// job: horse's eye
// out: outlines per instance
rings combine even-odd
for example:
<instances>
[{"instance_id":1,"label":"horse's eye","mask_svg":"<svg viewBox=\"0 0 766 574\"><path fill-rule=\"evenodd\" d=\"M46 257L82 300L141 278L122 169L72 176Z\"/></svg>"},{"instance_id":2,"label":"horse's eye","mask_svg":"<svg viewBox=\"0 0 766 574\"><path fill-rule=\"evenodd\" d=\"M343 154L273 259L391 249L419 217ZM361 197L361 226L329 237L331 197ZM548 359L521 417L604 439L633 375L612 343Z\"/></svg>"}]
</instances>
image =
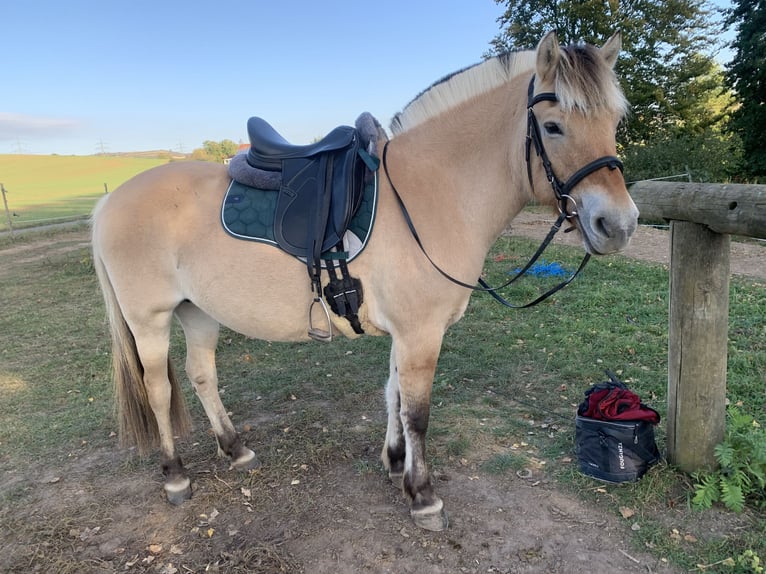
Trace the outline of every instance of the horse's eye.
<instances>
[{"instance_id":1,"label":"horse's eye","mask_svg":"<svg viewBox=\"0 0 766 574\"><path fill-rule=\"evenodd\" d=\"M554 122L547 122L544 124L544 128L547 134L551 136L558 136L563 135L563 131L560 126L560 125Z\"/></svg>"}]
</instances>

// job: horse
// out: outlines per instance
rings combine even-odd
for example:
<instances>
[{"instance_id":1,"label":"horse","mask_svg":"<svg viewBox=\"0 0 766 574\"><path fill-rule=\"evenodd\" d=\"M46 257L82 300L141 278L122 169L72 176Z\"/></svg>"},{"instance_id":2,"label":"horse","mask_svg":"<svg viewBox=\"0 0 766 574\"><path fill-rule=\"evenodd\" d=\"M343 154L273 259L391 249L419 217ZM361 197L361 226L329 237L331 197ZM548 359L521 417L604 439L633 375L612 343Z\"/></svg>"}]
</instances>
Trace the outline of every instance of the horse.
<instances>
[{"instance_id":1,"label":"horse","mask_svg":"<svg viewBox=\"0 0 766 574\"><path fill-rule=\"evenodd\" d=\"M506 53L459 71L431 85L393 117L390 136L377 124L378 149L384 149L386 177L380 176L374 227L364 251L348 264L351 275L360 280L365 294L357 316L365 334L391 336L390 368L384 394L388 415L381 460L392 481L402 489L415 525L434 532L448 527L447 512L431 481L425 451L433 380L445 330L462 317L472 292L459 283L472 285L481 274L489 249L519 211L531 201L557 208L580 234L585 253L597 255L617 252L626 246L637 225L638 211L627 190L616 154L616 128L629 108L613 69L622 44L619 32L599 47L583 43L561 46L553 31L542 38L536 49ZM247 470L260 464L253 450L245 446L219 397L215 355L220 324L251 338L272 341L306 341L314 295L304 262L272 245L235 239L221 228L221 203L230 180L225 166L204 162L171 163L140 173L100 200L91 216L93 261L106 305L112 341L112 367L122 444L135 444L143 454L159 447L166 499L176 505L191 497L191 482L175 447L174 436L190 432L190 418L169 358L169 337L174 316L182 327L186 343L185 371L211 423L220 453L230 457L230 469ZM346 319L331 315L332 328L347 337L357 337ZM227 270L235 263L248 262L235 279Z\"/></svg>"}]
</instances>

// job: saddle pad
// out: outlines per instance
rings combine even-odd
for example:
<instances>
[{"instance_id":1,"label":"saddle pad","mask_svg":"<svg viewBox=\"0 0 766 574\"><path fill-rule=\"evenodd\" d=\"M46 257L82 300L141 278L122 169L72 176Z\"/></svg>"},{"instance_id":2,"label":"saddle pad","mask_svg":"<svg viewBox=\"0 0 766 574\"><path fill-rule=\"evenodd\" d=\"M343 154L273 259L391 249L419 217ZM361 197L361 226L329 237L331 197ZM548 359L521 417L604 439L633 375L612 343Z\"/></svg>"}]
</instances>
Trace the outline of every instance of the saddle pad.
<instances>
[{"instance_id":1,"label":"saddle pad","mask_svg":"<svg viewBox=\"0 0 766 574\"><path fill-rule=\"evenodd\" d=\"M270 244L279 247L274 234L274 223L278 191L254 188L232 180L224 197L221 213L221 221L226 232L236 238ZM365 187L364 194L357 213L352 217L344 237L344 249L349 252L348 260L355 258L366 246L374 222L377 203L378 182L377 173Z\"/></svg>"}]
</instances>

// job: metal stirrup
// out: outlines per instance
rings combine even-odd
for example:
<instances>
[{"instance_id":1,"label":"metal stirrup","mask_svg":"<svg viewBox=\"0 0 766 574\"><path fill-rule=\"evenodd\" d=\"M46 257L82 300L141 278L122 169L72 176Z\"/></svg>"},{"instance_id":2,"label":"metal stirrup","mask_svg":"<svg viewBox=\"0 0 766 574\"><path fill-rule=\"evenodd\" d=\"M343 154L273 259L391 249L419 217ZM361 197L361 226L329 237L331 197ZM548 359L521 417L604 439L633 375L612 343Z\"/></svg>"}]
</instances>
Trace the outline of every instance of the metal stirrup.
<instances>
[{"instance_id":1,"label":"metal stirrup","mask_svg":"<svg viewBox=\"0 0 766 574\"><path fill-rule=\"evenodd\" d=\"M322 342L331 342L333 337L332 332L332 324L328 309L321 295L314 297L309 310L309 327L308 334L310 338ZM312 313L314 306L319 303L325 315L328 326L328 330L313 327Z\"/></svg>"}]
</instances>

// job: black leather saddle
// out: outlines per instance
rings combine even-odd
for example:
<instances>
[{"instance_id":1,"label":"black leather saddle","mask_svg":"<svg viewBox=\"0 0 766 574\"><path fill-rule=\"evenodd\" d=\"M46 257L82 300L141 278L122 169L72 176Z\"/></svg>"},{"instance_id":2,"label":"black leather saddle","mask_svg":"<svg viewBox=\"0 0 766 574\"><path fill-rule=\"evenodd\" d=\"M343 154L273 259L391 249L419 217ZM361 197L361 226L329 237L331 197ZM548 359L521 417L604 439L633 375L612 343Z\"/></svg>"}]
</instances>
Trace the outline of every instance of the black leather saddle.
<instances>
[{"instance_id":1,"label":"black leather saddle","mask_svg":"<svg viewBox=\"0 0 766 574\"><path fill-rule=\"evenodd\" d=\"M349 126L339 126L318 142L307 145L292 145L262 118L252 117L247 124L250 146L246 161L252 167L267 171L278 171L282 173L274 224L275 239L282 249L289 253L318 264L320 255L340 243L351 219L358 209L363 197L366 164L360 153L361 139L357 130Z\"/></svg>"},{"instance_id":2,"label":"black leather saddle","mask_svg":"<svg viewBox=\"0 0 766 574\"><path fill-rule=\"evenodd\" d=\"M319 341L330 341L332 337L332 323L321 293L323 293L335 313L348 319L355 332L364 333L357 315L362 299L361 281L349 275L343 250L342 240L352 218L358 210L364 195L367 151L362 147L360 130L347 126L337 127L317 143L306 145L292 145L262 118L251 117L247 125L251 145L245 161L252 167L267 172L281 172L281 184L279 188L274 221L274 238L283 250L296 256L305 258L314 296L309 312L309 336ZM313 326L312 311L315 304L320 304L326 318L327 330ZM320 277L323 257L327 259L328 284L322 289ZM340 279L335 273L335 258L341 273ZM327 252L334 248L336 253L328 257Z\"/></svg>"}]
</instances>

